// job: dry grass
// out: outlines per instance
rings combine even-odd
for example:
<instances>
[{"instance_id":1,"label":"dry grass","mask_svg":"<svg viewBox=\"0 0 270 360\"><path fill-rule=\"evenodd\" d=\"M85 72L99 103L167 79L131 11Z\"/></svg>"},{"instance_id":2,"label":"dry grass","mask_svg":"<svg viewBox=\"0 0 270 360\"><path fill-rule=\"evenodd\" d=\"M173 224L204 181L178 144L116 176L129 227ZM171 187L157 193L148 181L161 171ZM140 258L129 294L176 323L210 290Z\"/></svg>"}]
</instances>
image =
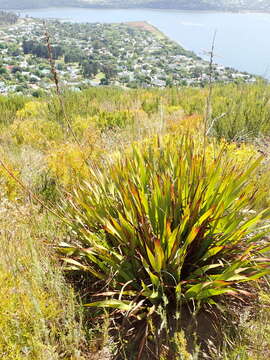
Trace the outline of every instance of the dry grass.
<instances>
[{"instance_id":1,"label":"dry grass","mask_svg":"<svg viewBox=\"0 0 270 360\"><path fill-rule=\"evenodd\" d=\"M74 292L71 287L67 285L64 279L61 268L52 255L51 245L62 235L57 223L45 215L38 214L36 209L31 204L25 205L17 204L2 199L1 204L0 269L0 358L14 360L26 358L35 360L74 359L85 360L84 349L87 345L86 334L83 328L81 308L76 300Z\"/></svg>"}]
</instances>

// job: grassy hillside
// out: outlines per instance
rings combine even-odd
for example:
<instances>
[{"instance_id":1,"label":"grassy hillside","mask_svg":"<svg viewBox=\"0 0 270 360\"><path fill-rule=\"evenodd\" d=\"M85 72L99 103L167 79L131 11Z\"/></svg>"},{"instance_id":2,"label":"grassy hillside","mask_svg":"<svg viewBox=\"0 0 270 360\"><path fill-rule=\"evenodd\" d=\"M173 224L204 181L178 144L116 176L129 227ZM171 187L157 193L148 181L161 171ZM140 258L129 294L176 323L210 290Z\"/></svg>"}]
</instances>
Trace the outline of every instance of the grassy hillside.
<instances>
[{"instance_id":1,"label":"grassy hillside","mask_svg":"<svg viewBox=\"0 0 270 360\"><path fill-rule=\"evenodd\" d=\"M18 96L0 97L1 156L0 179L1 202L0 267L0 359L109 359L120 350L120 359L130 359L140 349L142 359L153 358L152 351L158 359L184 358L189 359L202 358L203 351L212 359L266 359L269 351L269 259L269 210L270 202L269 183L270 87L261 82L253 85L239 85L215 86L209 99L209 89L184 88L160 90L89 89L80 93L65 92L61 101L54 95L37 99ZM180 274L178 261L181 257L184 261ZM128 346L134 341L138 346L136 351ZM259 162L251 170L250 165L259 158ZM178 275L180 282L174 292Z\"/></svg>"}]
</instances>

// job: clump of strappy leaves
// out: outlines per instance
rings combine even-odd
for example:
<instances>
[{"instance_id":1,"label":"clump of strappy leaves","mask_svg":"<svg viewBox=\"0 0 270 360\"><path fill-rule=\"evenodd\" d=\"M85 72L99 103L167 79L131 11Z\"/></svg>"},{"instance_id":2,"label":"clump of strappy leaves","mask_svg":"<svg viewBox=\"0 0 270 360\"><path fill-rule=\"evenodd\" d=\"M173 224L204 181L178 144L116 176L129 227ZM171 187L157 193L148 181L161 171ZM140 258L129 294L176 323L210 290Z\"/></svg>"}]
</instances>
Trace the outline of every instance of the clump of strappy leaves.
<instances>
[{"instance_id":1,"label":"clump of strappy leaves","mask_svg":"<svg viewBox=\"0 0 270 360\"><path fill-rule=\"evenodd\" d=\"M141 318L147 314L153 314L163 304L177 307L178 303L216 303L219 295L240 296L245 293L241 284L259 279L270 272L269 261L264 255L267 250L267 246L262 239L267 230L265 222L270 215L269 208L257 214L251 211L257 188L249 181L261 160L250 161L245 169L234 159L226 145L204 145L187 135L179 136L171 135L150 140L138 145L115 159L103 171L93 171L91 179L78 187L64 209L69 215L75 240L72 244L61 243L61 252L66 254L65 261L74 269L78 269L99 280L100 286L99 301L92 301L88 306L116 309Z\"/></svg>"}]
</instances>

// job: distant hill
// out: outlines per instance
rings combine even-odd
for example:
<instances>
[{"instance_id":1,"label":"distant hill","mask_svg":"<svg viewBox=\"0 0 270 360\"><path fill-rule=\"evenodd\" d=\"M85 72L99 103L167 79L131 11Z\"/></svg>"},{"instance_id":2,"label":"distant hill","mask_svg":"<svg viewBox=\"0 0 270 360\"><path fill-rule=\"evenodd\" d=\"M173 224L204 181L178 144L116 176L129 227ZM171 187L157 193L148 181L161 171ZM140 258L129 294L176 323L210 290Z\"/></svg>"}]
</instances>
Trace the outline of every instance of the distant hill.
<instances>
[{"instance_id":1,"label":"distant hill","mask_svg":"<svg viewBox=\"0 0 270 360\"><path fill-rule=\"evenodd\" d=\"M146 7L155 8L172 9L195 10L226 10L230 11L251 10L257 10L266 11L270 10L270 0L78 0L78 2L87 6L110 7L123 7L127 8L134 7Z\"/></svg>"},{"instance_id":2,"label":"distant hill","mask_svg":"<svg viewBox=\"0 0 270 360\"><path fill-rule=\"evenodd\" d=\"M39 8L51 6L79 6L79 2L81 2L82 1L72 0L0 0L0 9L20 9L35 8Z\"/></svg>"},{"instance_id":3,"label":"distant hill","mask_svg":"<svg viewBox=\"0 0 270 360\"><path fill-rule=\"evenodd\" d=\"M90 7L129 8L141 7L171 9L196 10L213 10L242 11L247 10L270 11L270 0L0 0L0 9L15 9L38 8L52 6L75 6Z\"/></svg>"}]
</instances>

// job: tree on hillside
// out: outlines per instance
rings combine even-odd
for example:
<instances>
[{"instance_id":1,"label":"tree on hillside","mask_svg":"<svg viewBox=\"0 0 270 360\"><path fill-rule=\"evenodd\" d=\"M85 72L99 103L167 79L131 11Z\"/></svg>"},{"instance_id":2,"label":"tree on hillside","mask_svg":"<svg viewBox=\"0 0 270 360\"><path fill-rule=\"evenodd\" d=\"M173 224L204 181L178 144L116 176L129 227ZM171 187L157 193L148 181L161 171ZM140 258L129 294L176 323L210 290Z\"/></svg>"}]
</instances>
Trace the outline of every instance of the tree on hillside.
<instances>
[{"instance_id":1,"label":"tree on hillside","mask_svg":"<svg viewBox=\"0 0 270 360\"><path fill-rule=\"evenodd\" d=\"M82 66L83 75L86 77L91 77L96 76L99 70L98 68L98 64L94 61L89 61L85 60L87 61L83 61Z\"/></svg>"},{"instance_id":2,"label":"tree on hillside","mask_svg":"<svg viewBox=\"0 0 270 360\"><path fill-rule=\"evenodd\" d=\"M16 23L18 19L18 15L17 15L14 13L10 12L0 11L0 25L3 24L14 24Z\"/></svg>"},{"instance_id":3,"label":"tree on hillside","mask_svg":"<svg viewBox=\"0 0 270 360\"><path fill-rule=\"evenodd\" d=\"M24 54L32 54L37 56L38 57L43 58L47 58L49 57L48 50L47 46L41 43L38 43L32 40L24 40L22 45ZM64 50L61 46L57 45L58 46L52 46L52 56L55 60L62 56L64 54Z\"/></svg>"}]
</instances>

